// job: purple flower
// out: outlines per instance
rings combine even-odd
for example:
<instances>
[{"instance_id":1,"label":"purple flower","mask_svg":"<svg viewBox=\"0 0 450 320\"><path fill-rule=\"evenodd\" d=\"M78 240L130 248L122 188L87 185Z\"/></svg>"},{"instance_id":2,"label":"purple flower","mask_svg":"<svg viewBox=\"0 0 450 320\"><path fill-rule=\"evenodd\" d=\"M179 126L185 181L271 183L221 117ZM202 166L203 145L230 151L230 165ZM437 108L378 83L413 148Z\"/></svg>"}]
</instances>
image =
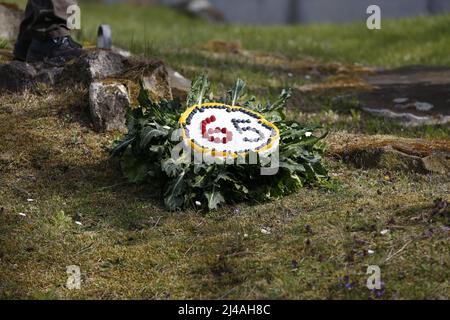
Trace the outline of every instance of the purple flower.
<instances>
[{"instance_id":1,"label":"purple flower","mask_svg":"<svg viewBox=\"0 0 450 320\"><path fill-rule=\"evenodd\" d=\"M371 291L373 295L378 298L382 297L385 293L386 292L385 288L385 284L384 282L380 282L380 289L372 289Z\"/></svg>"}]
</instances>

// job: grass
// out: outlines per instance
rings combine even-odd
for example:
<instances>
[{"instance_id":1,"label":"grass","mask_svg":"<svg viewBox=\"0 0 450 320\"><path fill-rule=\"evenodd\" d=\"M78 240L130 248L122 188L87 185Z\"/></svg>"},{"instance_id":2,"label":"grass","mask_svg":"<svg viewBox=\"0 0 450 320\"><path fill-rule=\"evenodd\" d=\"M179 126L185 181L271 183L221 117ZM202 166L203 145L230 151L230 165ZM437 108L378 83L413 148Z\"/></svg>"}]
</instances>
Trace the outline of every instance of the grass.
<instances>
[{"instance_id":1,"label":"grass","mask_svg":"<svg viewBox=\"0 0 450 320\"><path fill-rule=\"evenodd\" d=\"M211 34L216 39L226 41L240 41L248 50L258 50L286 55L291 58L312 57L326 62L335 61L387 67L396 67L413 64L450 65L450 59L446 53L450 49L448 29L450 22L450 15L437 16L432 18L415 18L391 21L383 21L383 29L379 31L368 30L365 26L365 22L339 25L286 26L274 27L262 27L219 25L211 26L202 21L188 17L163 7L141 7L138 12L133 8L125 5L111 6L94 13L95 4L84 4L81 9L86 12L83 16L83 38L91 40L96 33L96 27L101 23L107 23L112 26L116 43L128 47L132 47L134 51L149 54L154 53L165 57L167 52L173 60L183 62L183 57L172 53L196 48L211 39Z\"/></svg>"},{"instance_id":2,"label":"grass","mask_svg":"<svg viewBox=\"0 0 450 320\"><path fill-rule=\"evenodd\" d=\"M1 39L0 37L0 49L3 49L7 47L8 43L8 41L4 39Z\"/></svg>"},{"instance_id":3,"label":"grass","mask_svg":"<svg viewBox=\"0 0 450 320\"><path fill-rule=\"evenodd\" d=\"M450 15L437 16L430 18L423 17L392 21L383 21L383 31L368 30L365 26L365 22L340 25L337 29L335 25L289 26L271 27L263 27L219 25L210 25L200 20L188 17L164 7L141 7L138 11L134 8L126 5L111 6L95 11L96 4L82 4L82 39L93 40L99 23L109 23L113 28L115 41L123 46L130 47L136 52L158 55L169 59L170 63L185 62L185 57L173 53L197 48L212 38L229 42L234 41L241 42L247 49L282 54L292 58L308 56L325 61L337 61L375 66L394 67L413 64L442 65L450 66L450 56L446 53L450 52L449 35Z\"/></svg>"},{"instance_id":4,"label":"grass","mask_svg":"<svg viewBox=\"0 0 450 320\"><path fill-rule=\"evenodd\" d=\"M309 25L269 27L230 25L211 25L207 23L164 7L156 6L148 7L144 6L138 7L123 4L104 6L99 9L99 5L88 1L80 1L82 12L82 29L78 38L94 43L99 24L111 24L113 31L114 43L129 48L134 52L163 57L176 67L186 64L186 58L190 58L196 63L202 65L202 60L194 54L180 54L197 48L212 39L227 41L241 42L248 50L257 50L285 55L291 58L312 57L326 62L335 61L383 67L397 67L414 64L450 66L450 58L447 54L450 50L449 33L450 15L427 17L420 17L398 20L383 20L382 31L367 30L365 22L336 25ZM27 0L9 0L9 2L17 3L23 7Z\"/></svg>"},{"instance_id":5,"label":"grass","mask_svg":"<svg viewBox=\"0 0 450 320\"><path fill-rule=\"evenodd\" d=\"M449 177L378 169L361 170L331 158L326 159L332 178L327 187L311 187L277 201L252 205L240 204L225 207L208 215L194 210L172 213L165 211L151 186L129 185L121 175L117 162L108 158L108 150L116 134L95 134L89 121L85 88L71 88L64 92L56 92L44 88L37 94L1 94L0 99L0 266L0 298L77 299L259 298L290 299L449 299L450 260L448 253L449 228L448 213L436 214L436 199L449 200ZM330 26L249 27L222 25L212 26L161 7L149 8L120 5L100 8L93 4L83 4L83 30L78 38L93 43L96 26L100 23L111 23L117 43L145 56L162 58L191 78L204 70L218 83L216 90L220 91L239 75L264 96L272 96L285 86L300 86L318 79L305 80L301 63L312 64L326 70L336 61L348 68L355 63L373 66L392 67L416 63L448 65L449 16L410 19L386 22L381 33L368 32L358 24ZM296 96L293 104L321 104L321 110L310 113L291 110L290 117L306 122L323 123L332 131L331 135L352 132L370 134L380 133L431 139L449 139L449 128L436 126L407 128L353 111L350 104L344 111L336 110L327 96ZM240 55L203 50L202 46L210 40L239 41L245 51L265 53L265 58L244 59ZM386 291L379 297L365 287L368 265L380 265ZM68 265L80 265L83 281L81 290L68 290L65 286Z\"/></svg>"}]
</instances>

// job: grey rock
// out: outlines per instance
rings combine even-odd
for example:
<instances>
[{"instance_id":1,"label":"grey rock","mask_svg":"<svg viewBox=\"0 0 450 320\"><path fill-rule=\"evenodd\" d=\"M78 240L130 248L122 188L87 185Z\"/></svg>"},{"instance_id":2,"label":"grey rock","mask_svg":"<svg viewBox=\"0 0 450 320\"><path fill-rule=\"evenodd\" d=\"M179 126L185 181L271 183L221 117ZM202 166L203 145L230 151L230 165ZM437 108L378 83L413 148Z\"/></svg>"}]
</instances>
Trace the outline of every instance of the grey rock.
<instances>
[{"instance_id":1,"label":"grey rock","mask_svg":"<svg viewBox=\"0 0 450 320\"><path fill-rule=\"evenodd\" d=\"M94 127L96 131L102 132L116 130L125 130L125 118L126 110L130 105L130 100L127 89L124 85L117 83L113 83L93 82L90 86L89 93L90 111Z\"/></svg>"},{"instance_id":2,"label":"grey rock","mask_svg":"<svg viewBox=\"0 0 450 320\"><path fill-rule=\"evenodd\" d=\"M60 85L59 80L64 70L62 67L56 67L44 66L40 65L39 67L34 67L37 69L37 73L35 79L35 83L41 83L46 84L51 86Z\"/></svg>"},{"instance_id":3,"label":"grey rock","mask_svg":"<svg viewBox=\"0 0 450 320\"><path fill-rule=\"evenodd\" d=\"M409 99L407 98L397 98L392 101L396 104L402 104L408 102Z\"/></svg>"},{"instance_id":4,"label":"grey rock","mask_svg":"<svg viewBox=\"0 0 450 320\"><path fill-rule=\"evenodd\" d=\"M161 100L172 100L173 98L172 92L170 87L169 76L168 72L165 66L161 63L153 67L144 69L144 74L141 80L144 88L148 92L149 97L152 101L157 102Z\"/></svg>"},{"instance_id":5,"label":"grey rock","mask_svg":"<svg viewBox=\"0 0 450 320\"><path fill-rule=\"evenodd\" d=\"M178 72L168 67L169 84L172 91L173 96L179 98L183 100L186 99L188 94L191 89L192 83L189 79L187 79Z\"/></svg>"},{"instance_id":6,"label":"grey rock","mask_svg":"<svg viewBox=\"0 0 450 320\"><path fill-rule=\"evenodd\" d=\"M41 63L33 64L17 61L13 61L11 62L0 65L0 90L15 92L21 92L27 90L34 90L40 84L51 86L57 85L64 70L64 68L60 67L49 66Z\"/></svg>"},{"instance_id":7,"label":"grey rock","mask_svg":"<svg viewBox=\"0 0 450 320\"><path fill-rule=\"evenodd\" d=\"M435 107L432 104L424 102L416 102L415 104L415 108L419 111L425 111L423 112L429 111Z\"/></svg>"},{"instance_id":8,"label":"grey rock","mask_svg":"<svg viewBox=\"0 0 450 320\"><path fill-rule=\"evenodd\" d=\"M98 49L94 50L88 51L81 57L67 63L64 68L62 76L66 79L77 82L88 84L95 80L99 80L122 74L126 69L126 58L122 55L109 50L104 50Z\"/></svg>"},{"instance_id":9,"label":"grey rock","mask_svg":"<svg viewBox=\"0 0 450 320\"><path fill-rule=\"evenodd\" d=\"M12 4L8 4L0 3L0 38L2 38L10 41L15 40L18 34L21 21L23 17L23 12L14 5Z\"/></svg>"},{"instance_id":10,"label":"grey rock","mask_svg":"<svg viewBox=\"0 0 450 320\"><path fill-rule=\"evenodd\" d=\"M111 50L115 53L116 53L124 57L125 58L129 58L133 55L132 54L131 52L124 49L116 46L112 46Z\"/></svg>"},{"instance_id":11,"label":"grey rock","mask_svg":"<svg viewBox=\"0 0 450 320\"><path fill-rule=\"evenodd\" d=\"M94 81L121 75L126 69L127 59L120 54L107 50L87 51L82 57L68 62L64 65L48 63L36 63L32 64L16 61L8 62L4 64L0 64L0 90L6 90L16 92L20 92L29 89L34 89L37 84L43 84L60 87L76 83L88 86Z\"/></svg>"},{"instance_id":12,"label":"grey rock","mask_svg":"<svg viewBox=\"0 0 450 320\"><path fill-rule=\"evenodd\" d=\"M34 66L30 64L22 62L16 61L12 61L12 62L0 65L0 90L10 91L14 92L27 90L28 89L32 89L35 85L35 79L37 72Z\"/></svg>"},{"instance_id":13,"label":"grey rock","mask_svg":"<svg viewBox=\"0 0 450 320\"><path fill-rule=\"evenodd\" d=\"M200 18L210 22L224 22L225 18L222 12L208 0L162 0L162 3L172 6L189 14Z\"/></svg>"}]
</instances>

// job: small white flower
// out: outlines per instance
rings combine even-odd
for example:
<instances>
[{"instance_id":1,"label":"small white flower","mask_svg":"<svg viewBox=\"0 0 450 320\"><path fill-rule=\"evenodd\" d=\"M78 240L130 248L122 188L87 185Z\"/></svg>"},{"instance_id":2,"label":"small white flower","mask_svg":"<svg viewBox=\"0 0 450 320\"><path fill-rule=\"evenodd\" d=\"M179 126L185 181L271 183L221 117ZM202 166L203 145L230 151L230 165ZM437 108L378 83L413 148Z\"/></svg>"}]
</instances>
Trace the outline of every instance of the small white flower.
<instances>
[{"instance_id":1,"label":"small white flower","mask_svg":"<svg viewBox=\"0 0 450 320\"><path fill-rule=\"evenodd\" d=\"M197 206L201 206L201 202L199 201L195 201L195 205Z\"/></svg>"},{"instance_id":2,"label":"small white flower","mask_svg":"<svg viewBox=\"0 0 450 320\"><path fill-rule=\"evenodd\" d=\"M312 132L305 132L305 136L308 137L312 136Z\"/></svg>"},{"instance_id":3,"label":"small white flower","mask_svg":"<svg viewBox=\"0 0 450 320\"><path fill-rule=\"evenodd\" d=\"M370 249L366 252L368 252L368 254L373 254L376 252Z\"/></svg>"},{"instance_id":4,"label":"small white flower","mask_svg":"<svg viewBox=\"0 0 450 320\"><path fill-rule=\"evenodd\" d=\"M246 232L244 235L244 238L248 238L248 234Z\"/></svg>"},{"instance_id":5,"label":"small white flower","mask_svg":"<svg viewBox=\"0 0 450 320\"><path fill-rule=\"evenodd\" d=\"M381 235L385 235L389 233L391 231L389 229L385 229L381 231L380 232Z\"/></svg>"},{"instance_id":6,"label":"small white flower","mask_svg":"<svg viewBox=\"0 0 450 320\"><path fill-rule=\"evenodd\" d=\"M75 221L75 225L76 224L81 226L83 224L79 221Z\"/></svg>"},{"instance_id":7,"label":"small white flower","mask_svg":"<svg viewBox=\"0 0 450 320\"><path fill-rule=\"evenodd\" d=\"M26 202L34 202L34 199L30 198L26 200L28 201Z\"/></svg>"},{"instance_id":8,"label":"small white flower","mask_svg":"<svg viewBox=\"0 0 450 320\"><path fill-rule=\"evenodd\" d=\"M260 230L262 234L268 235L272 233L268 230L264 228L263 228Z\"/></svg>"}]
</instances>

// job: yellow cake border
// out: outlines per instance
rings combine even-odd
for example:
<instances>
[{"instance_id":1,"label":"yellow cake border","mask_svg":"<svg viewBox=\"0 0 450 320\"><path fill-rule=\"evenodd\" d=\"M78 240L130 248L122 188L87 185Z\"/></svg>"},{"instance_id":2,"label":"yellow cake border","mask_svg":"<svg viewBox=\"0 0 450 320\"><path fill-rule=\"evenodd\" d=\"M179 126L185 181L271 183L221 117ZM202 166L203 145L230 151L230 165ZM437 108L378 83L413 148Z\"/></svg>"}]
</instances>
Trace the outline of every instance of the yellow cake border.
<instances>
[{"instance_id":1,"label":"yellow cake border","mask_svg":"<svg viewBox=\"0 0 450 320\"><path fill-rule=\"evenodd\" d=\"M224 106L230 109L238 109L247 111L252 113L261 118L258 120L261 121L265 124L271 127L275 130L276 134L275 136L271 137L272 141L260 149L255 150L256 153L260 153L272 149L275 143L279 143L280 137L280 132L277 126L271 122L265 119L263 115L257 112L250 109L238 106L231 106L226 104L220 103L204 103L202 104L193 106L188 108L181 116L179 120L180 125L182 130L182 137L185 142L188 141L191 148L196 151L200 153L205 154L206 153L216 157L226 157L231 156L234 158L247 156L249 152L239 154L236 152L231 153L227 153L220 151L216 151L208 148L204 148L201 146L195 143L190 139L188 139L184 125L186 125L186 121L189 116L195 109L199 109L203 107L220 106Z\"/></svg>"}]
</instances>

